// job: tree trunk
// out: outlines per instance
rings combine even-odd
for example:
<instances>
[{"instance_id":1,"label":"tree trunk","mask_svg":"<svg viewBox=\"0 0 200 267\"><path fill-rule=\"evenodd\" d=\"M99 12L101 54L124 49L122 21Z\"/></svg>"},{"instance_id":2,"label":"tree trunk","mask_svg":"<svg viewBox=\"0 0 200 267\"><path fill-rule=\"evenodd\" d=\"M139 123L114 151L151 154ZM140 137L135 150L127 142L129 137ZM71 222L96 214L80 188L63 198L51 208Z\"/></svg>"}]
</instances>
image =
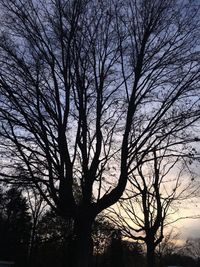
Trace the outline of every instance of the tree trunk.
<instances>
[{"instance_id":1,"label":"tree trunk","mask_svg":"<svg viewBox=\"0 0 200 267\"><path fill-rule=\"evenodd\" d=\"M69 266L72 267L92 267L93 246L93 241L91 236L92 228L92 222L90 221L86 218L86 219L77 220L75 223L75 236L73 241L71 245L70 252L71 256L70 258L70 262Z\"/></svg>"},{"instance_id":2,"label":"tree trunk","mask_svg":"<svg viewBox=\"0 0 200 267\"><path fill-rule=\"evenodd\" d=\"M147 245L147 267L153 267L157 266L154 264L156 264L155 261L155 250L154 243L152 242L148 242Z\"/></svg>"},{"instance_id":3,"label":"tree trunk","mask_svg":"<svg viewBox=\"0 0 200 267\"><path fill-rule=\"evenodd\" d=\"M36 253L36 233L37 223L37 219L35 219L34 218L33 223L31 234L30 243L29 251L28 260L28 264L30 267L35 266L36 262L35 255L36 257L35 253L36 255L35 251Z\"/></svg>"}]
</instances>

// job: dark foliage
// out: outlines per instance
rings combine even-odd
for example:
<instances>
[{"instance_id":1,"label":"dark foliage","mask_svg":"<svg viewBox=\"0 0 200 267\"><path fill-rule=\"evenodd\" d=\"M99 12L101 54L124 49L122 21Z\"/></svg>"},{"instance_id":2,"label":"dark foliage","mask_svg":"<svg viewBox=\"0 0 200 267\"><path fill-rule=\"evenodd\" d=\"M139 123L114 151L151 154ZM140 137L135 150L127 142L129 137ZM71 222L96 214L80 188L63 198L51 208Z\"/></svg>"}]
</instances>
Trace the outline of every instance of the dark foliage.
<instances>
[{"instance_id":1,"label":"dark foliage","mask_svg":"<svg viewBox=\"0 0 200 267\"><path fill-rule=\"evenodd\" d=\"M15 260L15 266L18 267L26 266L28 257L28 252L30 235L31 223L30 216L28 213L28 208L27 203L25 198L22 194L18 189L13 187L5 191L1 188L0 197L0 260Z\"/></svg>"}]
</instances>

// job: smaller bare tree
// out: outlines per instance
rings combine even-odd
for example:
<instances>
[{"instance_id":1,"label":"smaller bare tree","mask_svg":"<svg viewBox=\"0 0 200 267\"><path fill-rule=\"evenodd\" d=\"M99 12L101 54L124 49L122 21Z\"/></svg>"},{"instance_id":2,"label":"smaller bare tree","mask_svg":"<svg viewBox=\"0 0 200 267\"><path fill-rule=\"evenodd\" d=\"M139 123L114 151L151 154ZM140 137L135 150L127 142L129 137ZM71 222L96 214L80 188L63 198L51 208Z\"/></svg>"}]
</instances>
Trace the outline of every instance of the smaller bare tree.
<instances>
[{"instance_id":1,"label":"smaller bare tree","mask_svg":"<svg viewBox=\"0 0 200 267\"><path fill-rule=\"evenodd\" d=\"M179 155L174 158L169 156L167 149L163 150L158 150L154 149L144 161L144 163L138 167L136 173L132 173L129 179L129 188L117 206L111 209L111 212L115 215L112 219L118 225L125 236L134 240L138 240L145 243L147 254L147 267L155 267L155 249L160 244L164 237L164 230L166 226L182 218L173 216L176 214L179 208L178 204L194 196L197 190L196 186L192 179L185 179L183 173L185 170L185 166L179 162ZM174 171L176 168L176 174Z\"/></svg>"}]
</instances>

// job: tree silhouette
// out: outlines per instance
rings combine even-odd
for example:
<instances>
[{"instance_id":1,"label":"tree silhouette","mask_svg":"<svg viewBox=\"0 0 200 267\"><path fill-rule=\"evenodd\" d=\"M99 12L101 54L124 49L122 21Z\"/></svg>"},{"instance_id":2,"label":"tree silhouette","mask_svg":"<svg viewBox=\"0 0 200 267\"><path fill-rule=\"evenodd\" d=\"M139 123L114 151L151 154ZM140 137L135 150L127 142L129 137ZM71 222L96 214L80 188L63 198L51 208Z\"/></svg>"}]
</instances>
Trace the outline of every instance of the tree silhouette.
<instances>
[{"instance_id":1,"label":"tree silhouette","mask_svg":"<svg viewBox=\"0 0 200 267\"><path fill-rule=\"evenodd\" d=\"M122 198L119 202L118 209L115 207L110 210L114 216L113 216L112 221L116 223L121 230L123 235L134 240L138 240L145 243L147 256L147 267L156 267L156 249L162 241L164 237L164 231L166 226L181 218L172 216L178 211L178 203L182 203L187 202L198 194L198 186L194 183L193 178L182 176L186 173L185 160L184 164L180 161L180 157L176 157L168 156L167 147L164 151L157 153L156 150L144 160L144 164L139 166L136 172L129 176L129 182L130 185ZM173 170L176 166L176 172Z\"/></svg>"},{"instance_id":2,"label":"tree silhouette","mask_svg":"<svg viewBox=\"0 0 200 267\"><path fill-rule=\"evenodd\" d=\"M158 246L156 249L156 254L158 259L159 265L160 267L164 266L165 257L166 258L170 258L171 254L172 255L179 250L179 248L177 242L178 238L180 235L179 233L175 232L173 228L170 231L165 234L163 239L161 243L160 242Z\"/></svg>"},{"instance_id":3,"label":"tree silhouette","mask_svg":"<svg viewBox=\"0 0 200 267\"><path fill-rule=\"evenodd\" d=\"M61 266L70 265L71 257L70 253L71 251L72 242L71 241L73 237L73 223L72 219L66 220L56 214L51 210L47 210L41 217L36 229L37 233L37 238L35 241L35 248L34 253L31 264L34 262L35 266Z\"/></svg>"},{"instance_id":4,"label":"tree silhouette","mask_svg":"<svg viewBox=\"0 0 200 267\"><path fill-rule=\"evenodd\" d=\"M117 231L117 230L113 233L110 246L110 267L124 267L124 257L122 241L122 237L120 231Z\"/></svg>"},{"instance_id":5,"label":"tree silhouette","mask_svg":"<svg viewBox=\"0 0 200 267\"><path fill-rule=\"evenodd\" d=\"M15 266L26 266L27 262L27 258L29 246L30 233L31 225L31 219L28 213L28 207L26 199L22 195L20 191L17 188L13 187L4 192L2 189L1 195L0 208L1 206L0 215L0 237L1 235L0 244L0 258L3 260L10 260L15 261Z\"/></svg>"},{"instance_id":6,"label":"tree silhouette","mask_svg":"<svg viewBox=\"0 0 200 267\"><path fill-rule=\"evenodd\" d=\"M185 254L192 257L199 263L200 259L200 239L198 238L190 238L186 240L185 246L183 250L184 250Z\"/></svg>"},{"instance_id":7,"label":"tree silhouette","mask_svg":"<svg viewBox=\"0 0 200 267\"><path fill-rule=\"evenodd\" d=\"M171 136L171 148L179 149L178 144L197 139L186 131L199 117L198 89L199 85L199 56L198 47L199 33L198 6L171 0L108 1L74 0L46 0L42 1L24 0L2 0L0 4L1 11L0 62L0 152L3 158L1 165L1 176L3 180L33 184L48 204L64 218L73 217L76 240L76 254L73 265L77 267L88 267L92 252L91 228L96 216L119 199L125 189L128 177L140 164L149 151ZM80 200L75 199L74 193L76 183L80 189Z\"/></svg>"},{"instance_id":8,"label":"tree silhouette","mask_svg":"<svg viewBox=\"0 0 200 267\"><path fill-rule=\"evenodd\" d=\"M38 245L38 235L39 225L45 213L46 206L47 206L43 198L42 197L34 187L25 187L27 186L23 187L24 194L26 194L27 202L31 219L32 225L31 229L30 240L28 258L28 263L29 267L34 266L36 266L36 262L37 258L36 256Z\"/></svg>"}]
</instances>

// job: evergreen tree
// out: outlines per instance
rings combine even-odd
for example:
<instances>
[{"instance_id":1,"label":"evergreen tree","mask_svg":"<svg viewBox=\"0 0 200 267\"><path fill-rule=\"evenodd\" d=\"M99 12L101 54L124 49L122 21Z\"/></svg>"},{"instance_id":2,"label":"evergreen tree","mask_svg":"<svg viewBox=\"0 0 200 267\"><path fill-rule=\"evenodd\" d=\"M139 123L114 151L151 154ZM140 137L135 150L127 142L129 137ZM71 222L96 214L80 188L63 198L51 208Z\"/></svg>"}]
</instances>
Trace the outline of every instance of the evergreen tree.
<instances>
[{"instance_id":1,"label":"evergreen tree","mask_svg":"<svg viewBox=\"0 0 200 267\"><path fill-rule=\"evenodd\" d=\"M5 260L11 260L15 261L15 265L16 267L20 266L21 267L26 265L28 250L30 234L31 224L30 216L29 216L27 203L25 198L20 190L14 187L12 187L5 191L1 188L0 195L0 255L0 259Z\"/></svg>"}]
</instances>

